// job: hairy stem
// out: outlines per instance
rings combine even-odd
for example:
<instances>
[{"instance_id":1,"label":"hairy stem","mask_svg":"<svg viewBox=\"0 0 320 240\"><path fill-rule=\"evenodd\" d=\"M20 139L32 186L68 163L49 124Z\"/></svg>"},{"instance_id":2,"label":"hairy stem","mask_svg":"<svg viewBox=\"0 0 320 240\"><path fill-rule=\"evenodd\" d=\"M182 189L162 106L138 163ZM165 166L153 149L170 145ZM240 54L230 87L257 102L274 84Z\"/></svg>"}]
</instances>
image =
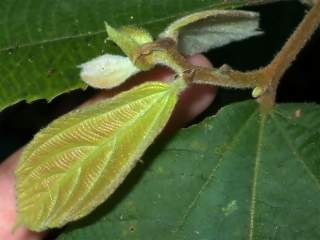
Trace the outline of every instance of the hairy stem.
<instances>
[{"instance_id":1,"label":"hairy stem","mask_svg":"<svg viewBox=\"0 0 320 240\"><path fill-rule=\"evenodd\" d=\"M199 67L195 69L193 81L194 83L205 84L213 84L217 86L229 87L234 88L253 88L259 86L263 87L263 86L267 85L268 81L263 71L259 70L250 71L246 72L237 71L230 68L223 67L219 69L212 69L214 70Z\"/></svg>"},{"instance_id":2,"label":"hairy stem","mask_svg":"<svg viewBox=\"0 0 320 240\"><path fill-rule=\"evenodd\" d=\"M237 71L227 66L223 66L217 70L217 68L211 69L195 66L188 63L185 57L178 52L176 44L173 40L168 38L160 39L154 42L143 45L139 51L135 54L135 63L142 66L152 67L158 64L167 66L171 68L189 84L191 83L208 84L219 86L237 88L254 88L253 94L254 98L260 96L258 100L262 105L268 109L274 105L276 96L276 91L281 77L290 66L313 33L320 24L320 0L314 0L315 4L307 14L286 43L270 64L263 68L256 70L245 72Z\"/></svg>"},{"instance_id":3,"label":"hairy stem","mask_svg":"<svg viewBox=\"0 0 320 240\"><path fill-rule=\"evenodd\" d=\"M270 106L274 105L276 96L276 91L281 78L286 71L290 66L297 56L302 49L320 24L320 0L317 0L312 8L306 15L295 31L288 40L284 46L269 65L265 67L263 71L264 71L270 80L270 85L267 92L260 99L260 103L266 106Z\"/></svg>"}]
</instances>

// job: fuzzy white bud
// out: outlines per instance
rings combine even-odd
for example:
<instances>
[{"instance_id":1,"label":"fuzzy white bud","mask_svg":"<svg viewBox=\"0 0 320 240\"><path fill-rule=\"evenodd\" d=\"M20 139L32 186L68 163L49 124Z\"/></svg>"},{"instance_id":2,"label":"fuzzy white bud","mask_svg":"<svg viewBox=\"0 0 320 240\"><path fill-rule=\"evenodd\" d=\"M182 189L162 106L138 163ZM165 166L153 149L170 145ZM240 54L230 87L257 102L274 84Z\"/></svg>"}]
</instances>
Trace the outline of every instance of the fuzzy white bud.
<instances>
[{"instance_id":1,"label":"fuzzy white bud","mask_svg":"<svg viewBox=\"0 0 320 240\"><path fill-rule=\"evenodd\" d=\"M107 54L100 56L89 61L79 66L82 68L80 75L82 80L86 82L90 86L97 88L109 89L118 86L124 82L130 77L140 71L130 60L128 57L119 56L119 55Z\"/></svg>"}]
</instances>

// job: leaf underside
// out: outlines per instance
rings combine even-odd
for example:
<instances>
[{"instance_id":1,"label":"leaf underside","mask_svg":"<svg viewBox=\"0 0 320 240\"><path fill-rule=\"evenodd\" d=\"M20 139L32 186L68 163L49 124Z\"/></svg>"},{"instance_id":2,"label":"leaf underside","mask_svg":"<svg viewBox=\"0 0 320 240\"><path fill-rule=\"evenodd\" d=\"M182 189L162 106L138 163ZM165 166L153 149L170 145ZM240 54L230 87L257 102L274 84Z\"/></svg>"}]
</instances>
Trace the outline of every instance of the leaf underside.
<instances>
[{"instance_id":1,"label":"leaf underside","mask_svg":"<svg viewBox=\"0 0 320 240\"><path fill-rule=\"evenodd\" d=\"M159 36L164 37L169 37L175 39L178 44L178 48L180 52L186 55L192 55L209 51L209 50L223 46L235 41L243 40L262 33L258 31L259 25L259 14L254 12L232 10L234 11L214 10L209 10L205 11L199 12L187 16L176 21L169 25L165 31Z\"/></svg>"},{"instance_id":2,"label":"leaf underside","mask_svg":"<svg viewBox=\"0 0 320 240\"><path fill-rule=\"evenodd\" d=\"M86 86L80 81L78 65L106 52L114 52L114 48L105 45L106 35L104 25L104 20L116 27L131 24L135 24L150 30L155 36L170 22L189 13L210 8L233 8L256 3L273 2L273 0L227 0L206 0L202 1L186 0L173 1L169 0L132 0L128 1L108 0L71 0L67 1L35 0L30 1L20 0L1 0L0 6L0 110L23 100L29 102L39 99L51 100L56 96L65 92Z\"/></svg>"},{"instance_id":3,"label":"leaf underside","mask_svg":"<svg viewBox=\"0 0 320 240\"><path fill-rule=\"evenodd\" d=\"M231 105L221 110L216 117L211 118L198 125L182 131L168 144L162 147L157 145L143 158L146 164L135 170L137 174L131 175L113 197L90 216L70 226L59 239L88 240L93 235L98 239L131 239L136 240L151 239L158 240L167 239L171 240L186 239L194 240L201 239L251 240L272 239L276 240L293 239L301 239L316 240L320 239L320 163L320 109L318 105L308 104L280 104L268 115L261 114L257 103L251 101ZM139 169L143 174L138 175Z\"/></svg>"},{"instance_id":4,"label":"leaf underside","mask_svg":"<svg viewBox=\"0 0 320 240\"><path fill-rule=\"evenodd\" d=\"M192 55L209 51L211 49L221 47L228 44L232 42L238 41L255 36L259 35L263 32L258 31L259 23L259 17L258 15L249 19L235 19L231 17L223 20L201 21L193 24L182 29L180 35L179 33L178 47L181 52L187 55Z\"/></svg>"},{"instance_id":5,"label":"leaf underside","mask_svg":"<svg viewBox=\"0 0 320 240\"><path fill-rule=\"evenodd\" d=\"M112 99L104 101L98 104L74 111L58 119L37 134L33 140L26 148L23 153L16 170L17 181L18 223L25 225L30 229L38 231L61 226L68 222L82 217L86 215L101 203L116 189L136 163L146 149L163 128L169 118L177 100L177 90L174 85L155 82L149 82L119 95Z\"/></svg>"}]
</instances>

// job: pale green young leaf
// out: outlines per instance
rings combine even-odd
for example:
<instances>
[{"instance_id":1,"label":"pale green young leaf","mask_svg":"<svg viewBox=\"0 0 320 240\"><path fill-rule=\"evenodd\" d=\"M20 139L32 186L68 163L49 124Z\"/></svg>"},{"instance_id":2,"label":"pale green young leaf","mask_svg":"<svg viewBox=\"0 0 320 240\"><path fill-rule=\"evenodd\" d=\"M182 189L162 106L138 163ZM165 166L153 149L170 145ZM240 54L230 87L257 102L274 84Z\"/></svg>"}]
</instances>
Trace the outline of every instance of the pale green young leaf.
<instances>
[{"instance_id":1,"label":"pale green young leaf","mask_svg":"<svg viewBox=\"0 0 320 240\"><path fill-rule=\"evenodd\" d=\"M124 26L120 28L121 32L126 33L135 41L139 44L141 45L142 44L148 43L153 41L153 38L150 33L145 30L145 29L131 25L127 26Z\"/></svg>"},{"instance_id":2,"label":"pale green young leaf","mask_svg":"<svg viewBox=\"0 0 320 240\"><path fill-rule=\"evenodd\" d=\"M167 37L172 38L177 42L179 50L184 54L189 55L205 52L211 49L223 46L234 41L239 41L262 33L258 31L259 23L259 14L254 12L231 10L207 10L186 16L177 20L168 26L159 36L163 38Z\"/></svg>"},{"instance_id":3,"label":"pale green young leaf","mask_svg":"<svg viewBox=\"0 0 320 240\"><path fill-rule=\"evenodd\" d=\"M178 94L184 86L183 80L178 80L172 83L149 82L121 94L109 100L105 100L97 104L71 112L56 120L43 130L39 132L25 149L18 164L16 172L17 184L16 182L18 225L24 225L33 230L40 231L50 228L59 227L67 223L78 219L88 214L112 194L134 166L145 150L164 127L176 103Z\"/></svg>"},{"instance_id":4,"label":"pale green young leaf","mask_svg":"<svg viewBox=\"0 0 320 240\"><path fill-rule=\"evenodd\" d=\"M106 23L105 22L106 28L106 29L109 39L111 40L118 45L121 49L130 59L134 61L134 57L141 45L146 44L144 43L152 42L153 40L150 34L144 30L133 26L129 26L118 29L114 28L108 24Z\"/></svg>"}]
</instances>

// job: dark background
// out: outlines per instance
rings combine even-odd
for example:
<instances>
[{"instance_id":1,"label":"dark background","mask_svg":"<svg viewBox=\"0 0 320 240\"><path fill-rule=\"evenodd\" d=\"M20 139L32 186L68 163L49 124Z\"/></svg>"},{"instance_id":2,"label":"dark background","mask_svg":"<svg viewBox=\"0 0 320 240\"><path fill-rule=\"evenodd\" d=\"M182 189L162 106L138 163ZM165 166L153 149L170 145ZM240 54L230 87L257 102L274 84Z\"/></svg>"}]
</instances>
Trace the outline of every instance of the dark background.
<instances>
[{"instance_id":1,"label":"dark background","mask_svg":"<svg viewBox=\"0 0 320 240\"><path fill-rule=\"evenodd\" d=\"M285 2L251 8L248 9L261 12L261 28L265 33L264 35L228 45L222 48L209 52L207 55L216 67L226 63L235 68L241 70L248 70L257 68L265 65L270 62L273 57L281 47L302 18L304 16L306 9L296 2ZM15 105L7 109L0 113L0 162L19 147L28 142L37 131L49 123L53 119L76 106L97 92L91 88L86 91L75 91L58 97L48 104L44 101L37 101L31 104L21 103ZM285 75L278 90L278 102L320 102L317 86L318 76L316 73L317 68L320 68L319 60L316 59L320 52L320 31L317 31L303 51L301 52L296 61ZM199 121L213 113L222 106L232 102L239 101L250 98L250 91L245 91L220 89L216 100L209 109L195 121Z\"/></svg>"}]
</instances>

